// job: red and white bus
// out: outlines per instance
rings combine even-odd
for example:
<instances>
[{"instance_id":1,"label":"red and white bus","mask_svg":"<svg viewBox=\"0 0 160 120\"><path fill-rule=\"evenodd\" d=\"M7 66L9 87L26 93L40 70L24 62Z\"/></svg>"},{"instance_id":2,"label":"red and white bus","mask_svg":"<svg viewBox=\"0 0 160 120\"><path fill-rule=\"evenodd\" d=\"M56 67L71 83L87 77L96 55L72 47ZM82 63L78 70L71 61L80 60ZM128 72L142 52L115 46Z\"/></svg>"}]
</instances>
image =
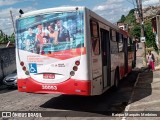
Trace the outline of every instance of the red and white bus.
<instances>
[{"instance_id":1,"label":"red and white bus","mask_svg":"<svg viewBox=\"0 0 160 120\"><path fill-rule=\"evenodd\" d=\"M53 93L75 95L80 95L89 96L100 95L113 86L118 86L119 80L129 73L132 69L134 61L134 53L132 49L128 49L130 44L129 34L119 28L85 7L59 7L57 8L53 8L34 11L27 13L21 15L16 21L16 57L18 80L18 90L21 92L44 93Z\"/></svg>"}]
</instances>

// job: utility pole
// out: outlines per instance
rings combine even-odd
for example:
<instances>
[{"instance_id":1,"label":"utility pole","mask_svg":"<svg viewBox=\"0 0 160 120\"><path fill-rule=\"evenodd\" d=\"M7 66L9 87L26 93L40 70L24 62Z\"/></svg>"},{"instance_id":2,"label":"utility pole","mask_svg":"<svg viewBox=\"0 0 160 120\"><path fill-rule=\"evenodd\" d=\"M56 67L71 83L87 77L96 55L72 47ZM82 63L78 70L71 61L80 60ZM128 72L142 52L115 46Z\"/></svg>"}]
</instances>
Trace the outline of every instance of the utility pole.
<instances>
[{"instance_id":1,"label":"utility pole","mask_svg":"<svg viewBox=\"0 0 160 120\"><path fill-rule=\"evenodd\" d=\"M142 0L136 0L137 6L139 17L139 21L141 25L141 40L143 52L143 62L144 66L148 65L146 63L146 46L145 42L144 29L144 24L143 17L142 4Z\"/></svg>"},{"instance_id":2,"label":"utility pole","mask_svg":"<svg viewBox=\"0 0 160 120\"><path fill-rule=\"evenodd\" d=\"M12 18L12 23L14 31L14 35L16 31L15 30L14 22L12 12L10 9L11 20Z\"/></svg>"},{"instance_id":3,"label":"utility pole","mask_svg":"<svg viewBox=\"0 0 160 120\"><path fill-rule=\"evenodd\" d=\"M13 17L11 9L10 12L12 22L14 33L15 36L16 30L15 29ZM10 42L9 40L6 46L7 48L9 46Z\"/></svg>"}]
</instances>

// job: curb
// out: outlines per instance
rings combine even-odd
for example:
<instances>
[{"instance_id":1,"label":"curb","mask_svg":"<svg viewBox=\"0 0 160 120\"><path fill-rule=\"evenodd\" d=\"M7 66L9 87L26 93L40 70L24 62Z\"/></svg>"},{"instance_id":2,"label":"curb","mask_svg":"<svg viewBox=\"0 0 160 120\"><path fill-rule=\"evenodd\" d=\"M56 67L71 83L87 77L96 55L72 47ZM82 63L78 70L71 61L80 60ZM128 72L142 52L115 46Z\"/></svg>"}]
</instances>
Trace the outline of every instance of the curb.
<instances>
[{"instance_id":1,"label":"curb","mask_svg":"<svg viewBox=\"0 0 160 120\"><path fill-rule=\"evenodd\" d=\"M138 75L135 83L134 84L133 89L130 100L129 100L128 104L125 109L124 112L127 113L129 111L131 102L132 102L135 88L138 82L139 77L141 73L138 73ZM126 120L127 117L125 115L124 118L123 116L121 120Z\"/></svg>"}]
</instances>

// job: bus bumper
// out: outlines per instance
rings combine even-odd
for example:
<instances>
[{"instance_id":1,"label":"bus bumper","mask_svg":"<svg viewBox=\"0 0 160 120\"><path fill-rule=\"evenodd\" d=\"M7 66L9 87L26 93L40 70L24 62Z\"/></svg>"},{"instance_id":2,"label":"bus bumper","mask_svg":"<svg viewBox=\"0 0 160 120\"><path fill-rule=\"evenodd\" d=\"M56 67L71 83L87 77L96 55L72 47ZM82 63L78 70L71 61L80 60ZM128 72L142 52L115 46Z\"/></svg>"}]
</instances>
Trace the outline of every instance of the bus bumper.
<instances>
[{"instance_id":1,"label":"bus bumper","mask_svg":"<svg viewBox=\"0 0 160 120\"><path fill-rule=\"evenodd\" d=\"M46 83L48 84L46 84L38 82L31 78L28 78L24 79L18 79L18 90L19 92L23 92L40 93L51 93L60 94L77 95L90 96L91 94L91 81L89 80L81 80L69 79L61 83L51 84Z\"/></svg>"}]
</instances>

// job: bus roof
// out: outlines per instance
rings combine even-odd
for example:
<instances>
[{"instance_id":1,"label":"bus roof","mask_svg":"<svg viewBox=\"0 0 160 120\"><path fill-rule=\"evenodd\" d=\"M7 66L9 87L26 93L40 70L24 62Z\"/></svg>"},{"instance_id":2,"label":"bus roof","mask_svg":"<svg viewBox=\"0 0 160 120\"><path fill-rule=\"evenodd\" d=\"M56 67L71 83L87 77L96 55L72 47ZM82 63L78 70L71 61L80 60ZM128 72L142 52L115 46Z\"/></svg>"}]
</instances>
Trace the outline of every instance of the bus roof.
<instances>
[{"instance_id":1,"label":"bus roof","mask_svg":"<svg viewBox=\"0 0 160 120\"><path fill-rule=\"evenodd\" d=\"M109 26L114 29L115 29L121 33L126 35L126 36L128 35L126 31L125 33L125 31L121 29L117 26L113 24L104 18L97 14L91 10L87 8L84 6L65 6L61 7L57 7L44 9L31 11L23 14L22 13L21 18L29 17L30 16L42 14L47 13L58 12L56 13L60 12L71 11L80 10L84 10L86 9L90 11L90 15L91 13L94 17L95 14L98 18L99 16L99 18L102 22L106 21Z\"/></svg>"},{"instance_id":2,"label":"bus roof","mask_svg":"<svg viewBox=\"0 0 160 120\"><path fill-rule=\"evenodd\" d=\"M86 8L83 6L72 6L68 7L67 6L63 7L57 7L44 9L32 11L22 14L21 17L26 17L34 15L37 15L45 13L57 12L70 11L80 10L84 10Z\"/></svg>"}]
</instances>

